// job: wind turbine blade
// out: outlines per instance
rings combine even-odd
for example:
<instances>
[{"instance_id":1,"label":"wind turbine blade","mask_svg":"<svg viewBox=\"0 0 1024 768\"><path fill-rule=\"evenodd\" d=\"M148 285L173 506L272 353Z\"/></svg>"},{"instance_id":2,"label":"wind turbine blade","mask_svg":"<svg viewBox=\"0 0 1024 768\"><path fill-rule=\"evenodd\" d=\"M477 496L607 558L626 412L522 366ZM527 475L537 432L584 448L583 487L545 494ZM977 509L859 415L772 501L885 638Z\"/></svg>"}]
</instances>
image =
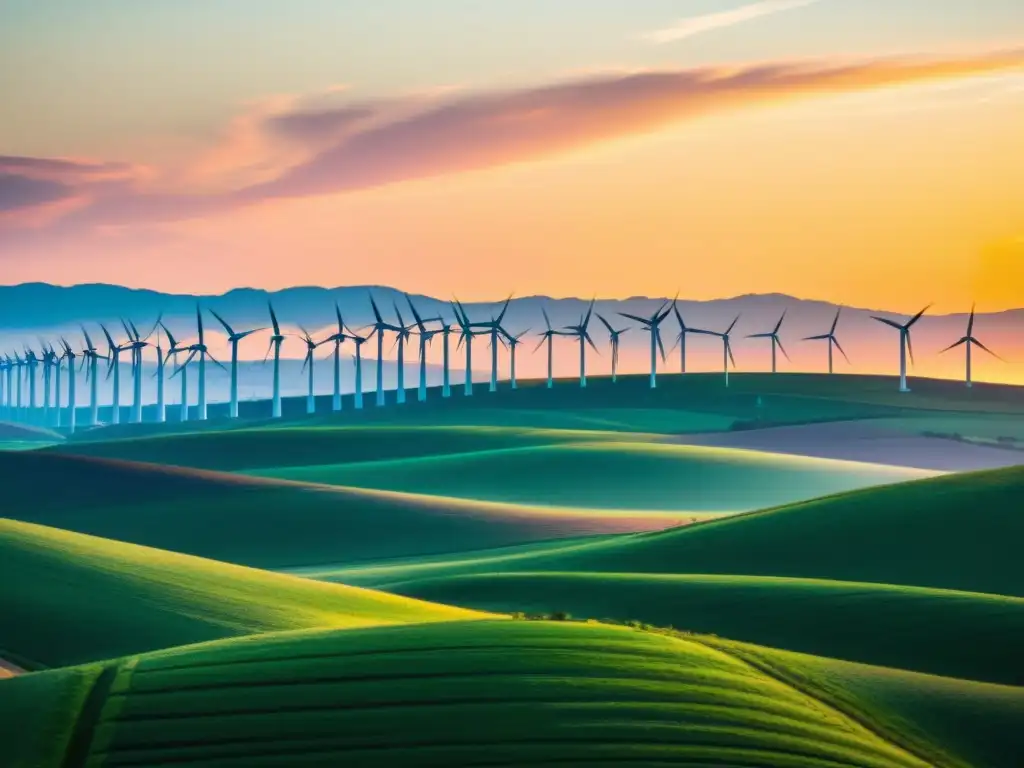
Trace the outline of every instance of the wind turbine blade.
<instances>
[{"instance_id":1,"label":"wind turbine blade","mask_svg":"<svg viewBox=\"0 0 1024 768\"><path fill-rule=\"evenodd\" d=\"M763 338L770 338L774 336L774 332L770 332L768 333L763 333L748 335L747 337L748 339Z\"/></svg>"},{"instance_id":2,"label":"wind turbine blade","mask_svg":"<svg viewBox=\"0 0 1024 768\"><path fill-rule=\"evenodd\" d=\"M253 334L267 329L263 328L255 328L237 334L234 338L239 341Z\"/></svg>"},{"instance_id":3,"label":"wind turbine blade","mask_svg":"<svg viewBox=\"0 0 1024 768\"><path fill-rule=\"evenodd\" d=\"M776 342L780 350L783 354L787 360L787 361L792 362L790 357L784 347L781 341L776 338Z\"/></svg>"},{"instance_id":4,"label":"wind turbine blade","mask_svg":"<svg viewBox=\"0 0 1024 768\"><path fill-rule=\"evenodd\" d=\"M598 312L597 316L601 323L606 327L610 334L614 334L615 333L612 327L608 321Z\"/></svg>"},{"instance_id":5,"label":"wind turbine blade","mask_svg":"<svg viewBox=\"0 0 1024 768\"><path fill-rule=\"evenodd\" d=\"M198 338L199 344L201 347L204 343L204 330L203 326L202 313L200 307L197 304L196 314L197 318Z\"/></svg>"},{"instance_id":6,"label":"wind turbine blade","mask_svg":"<svg viewBox=\"0 0 1024 768\"><path fill-rule=\"evenodd\" d=\"M996 353L987 347L981 342L975 338L971 337L968 343L973 343L989 354L1002 362L1006 362L1006 360Z\"/></svg>"},{"instance_id":7,"label":"wind turbine blade","mask_svg":"<svg viewBox=\"0 0 1024 768\"><path fill-rule=\"evenodd\" d=\"M549 331L552 329L549 317L545 307L542 307L542 312L545 322L547 330Z\"/></svg>"},{"instance_id":8,"label":"wind turbine blade","mask_svg":"<svg viewBox=\"0 0 1024 768\"><path fill-rule=\"evenodd\" d=\"M338 334L344 333L345 327L340 309L338 302L335 302L336 317L338 324Z\"/></svg>"},{"instance_id":9,"label":"wind turbine blade","mask_svg":"<svg viewBox=\"0 0 1024 768\"><path fill-rule=\"evenodd\" d=\"M969 337L963 337L963 338L943 349L939 351L939 354L942 354L962 345L969 342Z\"/></svg>"},{"instance_id":10,"label":"wind turbine blade","mask_svg":"<svg viewBox=\"0 0 1024 768\"><path fill-rule=\"evenodd\" d=\"M235 336L234 332L230 325L214 310L210 309L210 313L216 318L225 329L226 333L230 336Z\"/></svg>"},{"instance_id":11,"label":"wind turbine blade","mask_svg":"<svg viewBox=\"0 0 1024 768\"><path fill-rule=\"evenodd\" d=\"M264 365L268 360L270 355L273 350L273 342L269 342L271 343L268 346L267 353L266 353L263 361Z\"/></svg>"},{"instance_id":12,"label":"wind turbine blade","mask_svg":"<svg viewBox=\"0 0 1024 768\"><path fill-rule=\"evenodd\" d=\"M671 348L669 349L668 354L672 354L680 345L683 337L683 333L680 333L676 338L676 340Z\"/></svg>"},{"instance_id":13,"label":"wind turbine blade","mask_svg":"<svg viewBox=\"0 0 1024 768\"><path fill-rule=\"evenodd\" d=\"M601 354L600 353L599 349L593 341L588 332L584 331L583 338L587 341L597 354Z\"/></svg>"},{"instance_id":14,"label":"wind turbine blade","mask_svg":"<svg viewBox=\"0 0 1024 768\"><path fill-rule=\"evenodd\" d=\"M725 334L726 335L730 334L740 318L740 315L738 314L726 331Z\"/></svg>"},{"instance_id":15,"label":"wind turbine blade","mask_svg":"<svg viewBox=\"0 0 1024 768\"><path fill-rule=\"evenodd\" d=\"M970 338L973 334L973 329L975 317L975 306L977 305L972 304L968 325L966 336Z\"/></svg>"},{"instance_id":16,"label":"wind turbine blade","mask_svg":"<svg viewBox=\"0 0 1024 768\"><path fill-rule=\"evenodd\" d=\"M929 304L921 310L908 321L904 327L908 328L917 322L933 304Z\"/></svg>"},{"instance_id":17,"label":"wind turbine blade","mask_svg":"<svg viewBox=\"0 0 1024 768\"><path fill-rule=\"evenodd\" d=\"M774 334L778 334L779 331L782 325L786 315L787 310L784 310L781 316L774 329Z\"/></svg>"},{"instance_id":18,"label":"wind turbine blade","mask_svg":"<svg viewBox=\"0 0 1024 768\"><path fill-rule=\"evenodd\" d=\"M223 370L227 371L228 369L216 358L212 354L207 351L203 352L207 358L216 365Z\"/></svg>"},{"instance_id":19,"label":"wind turbine blade","mask_svg":"<svg viewBox=\"0 0 1024 768\"><path fill-rule=\"evenodd\" d=\"M495 321L496 323L500 324L509 306L513 294L510 293L508 297L505 301L501 311Z\"/></svg>"},{"instance_id":20,"label":"wind turbine blade","mask_svg":"<svg viewBox=\"0 0 1024 768\"><path fill-rule=\"evenodd\" d=\"M828 336L834 335L842 309L841 305L837 310L835 317L832 324L830 332Z\"/></svg>"},{"instance_id":21,"label":"wind turbine blade","mask_svg":"<svg viewBox=\"0 0 1024 768\"><path fill-rule=\"evenodd\" d=\"M876 316L870 316L875 320L893 328L898 330L902 330L903 326L894 321L887 318Z\"/></svg>"},{"instance_id":22,"label":"wind turbine blade","mask_svg":"<svg viewBox=\"0 0 1024 768\"><path fill-rule=\"evenodd\" d=\"M732 350L731 345L728 339L726 337L725 344L726 349L730 362L735 370L736 365Z\"/></svg>"},{"instance_id":23,"label":"wind turbine blade","mask_svg":"<svg viewBox=\"0 0 1024 768\"><path fill-rule=\"evenodd\" d=\"M666 355L659 329L654 327L651 332L654 333L660 352L663 362L666 361L667 356Z\"/></svg>"},{"instance_id":24,"label":"wind turbine blade","mask_svg":"<svg viewBox=\"0 0 1024 768\"><path fill-rule=\"evenodd\" d=\"M908 329L906 333L906 342L908 350L911 363L913 366L915 363L914 356L912 347L911 336Z\"/></svg>"},{"instance_id":25,"label":"wind turbine blade","mask_svg":"<svg viewBox=\"0 0 1024 768\"><path fill-rule=\"evenodd\" d=\"M642 318L635 315L620 312L619 315L626 318L642 324L646 326L651 326L651 321L646 318Z\"/></svg>"},{"instance_id":26,"label":"wind turbine blade","mask_svg":"<svg viewBox=\"0 0 1024 768\"><path fill-rule=\"evenodd\" d=\"M804 341L811 340L825 340L830 338L832 334L824 334L820 335L808 337L803 338Z\"/></svg>"},{"instance_id":27,"label":"wind turbine blade","mask_svg":"<svg viewBox=\"0 0 1024 768\"><path fill-rule=\"evenodd\" d=\"M545 334L541 334L541 338L537 346L534 348L533 353L535 353L540 350L543 345L547 342L549 337Z\"/></svg>"},{"instance_id":28,"label":"wind turbine blade","mask_svg":"<svg viewBox=\"0 0 1024 768\"><path fill-rule=\"evenodd\" d=\"M273 330L275 336L280 336L280 328L277 317L271 302L268 301L268 305L269 311L271 317Z\"/></svg>"}]
</instances>

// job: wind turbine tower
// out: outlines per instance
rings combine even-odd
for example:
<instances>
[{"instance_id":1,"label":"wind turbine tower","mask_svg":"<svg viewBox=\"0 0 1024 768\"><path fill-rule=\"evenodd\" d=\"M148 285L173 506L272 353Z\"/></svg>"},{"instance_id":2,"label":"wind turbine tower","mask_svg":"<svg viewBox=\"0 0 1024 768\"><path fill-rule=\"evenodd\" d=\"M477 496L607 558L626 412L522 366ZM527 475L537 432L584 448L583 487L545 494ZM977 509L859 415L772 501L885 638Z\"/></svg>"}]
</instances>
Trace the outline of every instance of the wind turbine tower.
<instances>
[{"instance_id":1,"label":"wind turbine tower","mask_svg":"<svg viewBox=\"0 0 1024 768\"><path fill-rule=\"evenodd\" d=\"M785 310L772 331L764 333L749 335L748 338L755 339L769 339L771 343L771 371L773 374L777 373L777 366L776 349L780 350L787 360L791 360L784 348L779 337L779 332L786 315Z\"/></svg>"},{"instance_id":2,"label":"wind turbine tower","mask_svg":"<svg viewBox=\"0 0 1024 768\"><path fill-rule=\"evenodd\" d=\"M723 365L725 377L725 386L729 387L729 370L730 362L735 368L735 361L731 346L731 334L741 315L737 315L725 332L721 333L717 332L702 330L696 330L693 332L702 334L715 336L721 339L723 344Z\"/></svg>"},{"instance_id":3,"label":"wind turbine tower","mask_svg":"<svg viewBox=\"0 0 1024 768\"><path fill-rule=\"evenodd\" d=\"M61 343L64 351L62 357L68 361L68 431L73 434L77 427L77 420L76 416L77 406L77 390L75 361L77 356L73 349L66 339L61 338Z\"/></svg>"},{"instance_id":4,"label":"wind turbine tower","mask_svg":"<svg viewBox=\"0 0 1024 768\"><path fill-rule=\"evenodd\" d=\"M315 387L314 372L315 350L321 345L313 339L305 328L300 325L301 337L306 346L306 353L301 371L304 372L308 369L307 414L315 414Z\"/></svg>"},{"instance_id":5,"label":"wind turbine tower","mask_svg":"<svg viewBox=\"0 0 1024 768\"><path fill-rule=\"evenodd\" d=\"M647 319L639 316L626 313L618 313L622 316L640 323L651 336L651 345L650 354L651 358L650 379L650 389L656 388L657 359L659 350L664 362L666 355L660 333L660 326L670 313L672 308L667 308L668 301L664 304Z\"/></svg>"},{"instance_id":6,"label":"wind turbine tower","mask_svg":"<svg viewBox=\"0 0 1024 768\"><path fill-rule=\"evenodd\" d=\"M427 345L432 342L434 336L444 332L443 329L428 329L424 320L417 311L410 297L407 293L406 298L413 315L419 341L419 367L418 402L425 402L427 398L427 382L426 357ZM443 323L442 318L430 318L429 321ZM447 380L447 361L446 363L445 378Z\"/></svg>"},{"instance_id":7,"label":"wind turbine tower","mask_svg":"<svg viewBox=\"0 0 1024 768\"><path fill-rule=\"evenodd\" d=\"M404 377L405 369L404 351L406 342L410 337L411 326L406 326L396 303L392 303L398 319L398 326L392 330L396 332L397 358L397 373L396 402L403 405L406 401L406 394Z\"/></svg>"},{"instance_id":8,"label":"wind turbine tower","mask_svg":"<svg viewBox=\"0 0 1024 768\"><path fill-rule=\"evenodd\" d=\"M280 381L280 356L281 346L285 338L282 334L278 320L272 305L268 300L268 306L272 324L273 334L270 339L268 351L263 362L273 353L273 383L272 406L272 418L278 419L282 416Z\"/></svg>"},{"instance_id":9,"label":"wind turbine tower","mask_svg":"<svg viewBox=\"0 0 1024 768\"><path fill-rule=\"evenodd\" d=\"M609 333L610 344L611 348L611 379L614 384L617 379L617 370L619 355L619 350L620 338L622 334L628 331L628 329L615 330L607 320L602 315L598 314L598 318L606 328Z\"/></svg>"},{"instance_id":10,"label":"wind turbine tower","mask_svg":"<svg viewBox=\"0 0 1024 768\"><path fill-rule=\"evenodd\" d=\"M473 392L472 369L472 337L477 334L473 327L464 308L456 298L452 304L456 317L457 322L461 330L459 341L457 347L461 347L464 342L466 346L465 378L464 385L464 396L471 396Z\"/></svg>"},{"instance_id":11,"label":"wind turbine tower","mask_svg":"<svg viewBox=\"0 0 1024 768\"><path fill-rule=\"evenodd\" d=\"M575 336L578 340L580 347L580 387L585 388L587 384L586 373L586 344L590 344L594 351L598 352L597 348L589 334L588 327L594 308L595 301L593 298L584 317L581 317L580 323L575 326L570 326L566 327L566 335Z\"/></svg>"},{"instance_id":12,"label":"wind turbine tower","mask_svg":"<svg viewBox=\"0 0 1024 768\"><path fill-rule=\"evenodd\" d=\"M833 347L839 350L849 364L850 360L844 350L841 346L835 333L842 308L841 306L837 311L832 324L828 333L818 335L804 338L804 341L808 341L813 340L817 341L824 340L828 342L828 373L833 375Z\"/></svg>"},{"instance_id":13,"label":"wind turbine tower","mask_svg":"<svg viewBox=\"0 0 1024 768\"><path fill-rule=\"evenodd\" d=\"M546 385L549 390L553 387L553 337L557 335L566 335L565 332L553 329L548 315L546 311L546 308L542 307L542 312L545 322L546 330L540 334L541 339L534 351L535 352L540 349L543 345L547 344L547 376Z\"/></svg>"},{"instance_id":14,"label":"wind turbine tower","mask_svg":"<svg viewBox=\"0 0 1024 768\"><path fill-rule=\"evenodd\" d=\"M512 296L509 295L497 317L492 316L491 320L487 322L470 323L470 326L490 334L491 356L491 371L489 389L492 393L497 391L498 369L498 348L503 330L501 323L508 308Z\"/></svg>"},{"instance_id":15,"label":"wind turbine tower","mask_svg":"<svg viewBox=\"0 0 1024 768\"><path fill-rule=\"evenodd\" d=\"M260 328L237 332L217 313L211 309L211 313L224 328L231 346L230 380L230 393L229 418L238 419L238 350L240 341L252 334L265 329Z\"/></svg>"},{"instance_id":16,"label":"wind turbine tower","mask_svg":"<svg viewBox=\"0 0 1024 768\"><path fill-rule=\"evenodd\" d=\"M510 385L513 390L517 389L516 366L516 354L517 348L521 342L522 337L526 335L529 331L525 330L514 336L502 329L508 347L510 351Z\"/></svg>"},{"instance_id":17,"label":"wind turbine tower","mask_svg":"<svg viewBox=\"0 0 1024 768\"><path fill-rule=\"evenodd\" d=\"M335 302L335 307L338 326L338 331L320 343L334 343L333 359L334 369L334 384L332 404L332 409L335 413L342 409L341 386L341 378L340 355L341 346L347 339L351 338L346 332L344 322L338 304Z\"/></svg>"},{"instance_id":18,"label":"wind turbine tower","mask_svg":"<svg viewBox=\"0 0 1024 768\"><path fill-rule=\"evenodd\" d=\"M876 316L872 316L875 320L899 331L900 353L900 384L899 391L903 393L911 392L907 385L907 356L909 352L911 364L914 361L910 333L912 326L918 322L931 305L928 305L904 324L900 324L892 320Z\"/></svg>"},{"instance_id":19,"label":"wind turbine tower","mask_svg":"<svg viewBox=\"0 0 1024 768\"><path fill-rule=\"evenodd\" d=\"M188 421L188 389L187 366L190 358L187 358L184 364L180 365L172 374L171 378L180 374L181 378L181 387L179 421L183 423ZM167 336L170 345L165 360L169 361L172 357L177 358L177 356L189 352L189 347L180 345L165 325L163 325L163 329Z\"/></svg>"},{"instance_id":20,"label":"wind turbine tower","mask_svg":"<svg viewBox=\"0 0 1024 768\"><path fill-rule=\"evenodd\" d=\"M98 397L98 360L107 358L99 354L84 326L80 326L85 340L85 347L83 351L83 367L87 365L86 377L90 384L90 405L88 426L95 427L98 423L99 406Z\"/></svg>"},{"instance_id":21,"label":"wind turbine tower","mask_svg":"<svg viewBox=\"0 0 1024 768\"><path fill-rule=\"evenodd\" d=\"M381 408L385 403L385 397L383 381L383 355L384 331L400 332L400 328L383 320L374 298L371 293L370 300L375 319L371 336L375 333L377 337L376 386L376 405Z\"/></svg>"},{"instance_id":22,"label":"wind turbine tower","mask_svg":"<svg viewBox=\"0 0 1024 768\"><path fill-rule=\"evenodd\" d=\"M972 307L967 326L966 335L956 342L948 347L942 350L941 353L947 352L961 345L965 345L966 381L966 387L970 388L973 386L972 371L972 346L978 347L999 360L1004 360L987 347L973 335L973 330L975 318L975 306Z\"/></svg>"},{"instance_id":23,"label":"wind turbine tower","mask_svg":"<svg viewBox=\"0 0 1024 768\"><path fill-rule=\"evenodd\" d=\"M120 353L131 349L131 344L119 345L115 344L112 337L105 326L100 324L108 342L109 353L108 360L108 378L113 372L113 385L111 415L110 423L115 425L120 423L120 368L119 361Z\"/></svg>"}]
</instances>

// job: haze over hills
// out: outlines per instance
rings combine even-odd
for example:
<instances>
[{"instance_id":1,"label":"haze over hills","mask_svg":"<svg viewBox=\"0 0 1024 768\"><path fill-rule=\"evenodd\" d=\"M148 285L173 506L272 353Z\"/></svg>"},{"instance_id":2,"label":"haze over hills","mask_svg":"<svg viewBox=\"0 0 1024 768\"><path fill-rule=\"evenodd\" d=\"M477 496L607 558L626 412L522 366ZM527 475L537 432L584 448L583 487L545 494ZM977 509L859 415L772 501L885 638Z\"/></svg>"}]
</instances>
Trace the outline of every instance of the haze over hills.
<instances>
[{"instance_id":1,"label":"haze over hills","mask_svg":"<svg viewBox=\"0 0 1024 768\"><path fill-rule=\"evenodd\" d=\"M146 332L161 312L170 330L187 342L195 338L195 303L221 313L236 329L268 325L266 302L271 298L287 334L297 334L301 324L319 338L334 326L333 305L337 301L348 324L357 329L373 321L369 300L371 290L387 320L392 320L396 301L406 323L413 322L402 292L384 286L298 287L272 292L242 287L217 296L171 294L99 284L68 287L31 283L0 287L0 351L14 351L64 333L80 339L79 323L88 323L102 339L95 322L107 322L120 329L119 317L131 318ZM836 305L778 294L740 296L703 302L680 300L679 307L688 325L722 331L739 314L734 345L739 370L764 370L771 366L769 344L744 337L771 329L785 310L788 314L780 335L792 360L779 356L779 370L824 370L827 350L821 342L801 342L804 337L827 332L836 313ZM836 372L891 373L895 371L897 344L894 331L870 319L871 314L904 316L873 308L850 308L843 311L837 334L853 365L836 353ZM977 315L975 334L1008 364L980 352L975 355L975 380L1009 383L1024 383L1024 373L1017 362L1024 358L1024 309ZM969 307L939 307L925 317L913 329L915 360L910 375L956 378L963 377L962 350L939 356L938 352L964 335ZM544 375L545 355L533 353L535 333L545 328L540 308L545 307L555 328L578 322L588 303L584 298L513 297L503 324L513 333L531 329L516 364L520 378ZM642 372L649 367L649 336L617 313L650 316L667 298L634 297L621 300L598 300L595 309L617 328L633 327L622 338L620 366L621 372ZM687 340L689 370L720 370L721 342L709 336L692 336ZM558 376L578 375L578 358L573 340L559 337L555 344L555 371ZM590 355L588 366L593 373L605 372L609 364L606 330L594 316L590 331L602 353ZM451 322L454 318L446 297L412 296L424 317L442 315ZM207 341L215 355L226 359L228 350L221 327L207 314ZM267 348L266 331L241 344L241 358L261 361ZM471 320L484 321L498 311L499 303L471 302L465 304ZM667 352L671 349L679 330L672 316L661 327ZM285 358L301 358L305 350L297 338L289 338L281 352ZM486 371L489 359L485 340L478 339L474 368ZM288 370L282 376L286 391L303 392L305 384ZM433 365L441 364L441 341L436 338L427 357ZM369 370L376 353L375 341L362 349ZM679 370L678 349L662 367L667 372ZM396 353L389 334L384 347L385 359L394 359ZM507 376L507 353L501 351L500 368ZM465 359L453 349L453 370ZM352 349L350 344L343 355L349 367ZM407 361L415 360L416 348L407 350ZM342 375L351 389L351 372ZM329 365L320 364L325 377Z\"/></svg>"}]
</instances>

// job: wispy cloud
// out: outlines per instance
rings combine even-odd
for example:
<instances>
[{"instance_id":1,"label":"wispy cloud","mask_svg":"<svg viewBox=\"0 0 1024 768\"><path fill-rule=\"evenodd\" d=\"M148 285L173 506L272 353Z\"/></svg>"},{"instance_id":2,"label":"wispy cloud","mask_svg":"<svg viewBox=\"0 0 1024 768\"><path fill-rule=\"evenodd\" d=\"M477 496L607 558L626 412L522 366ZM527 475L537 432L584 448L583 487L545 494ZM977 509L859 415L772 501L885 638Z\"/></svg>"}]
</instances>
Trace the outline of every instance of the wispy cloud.
<instances>
[{"instance_id":1,"label":"wispy cloud","mask_svg":"<svg viewBox=\"0 0 1024 768\"><path fill-rule=\"evenodd\" d=\"M713 30L730 27L782 12L816 4L820 0L761 0L734 9L680 19L671 26L642 35L643 39L655 44L662 44L680 40Z\"/></svg>"},{"instance_id":2,"label":"wispy cloud","mask_svg":"<svg viewBox=\"0 0 1024 768\"><path fill-rule=\"evenodd\" d=\"M645 133L713 113L785 101L1013 71L1024 67L1024 49L937 58L864 59L859 61L779 62L733 68L703 68L606 74L509 91L477 91L446 98L348 102L312 110L302 103L282 101L279 111L262 107L239 121L245 130L229 130L213 154L225 161L214 169L219 176L225 164L234 183L202 184L168 188L157 193L134 181L86 182L92 166L32 158L2 158L0 175L6 174L3 207L21 210L65 197L88 200L58 220L50 232L69 235L95 227L200 218L273 199L325 195L548 158L605 141ZM65 185L44 187L9 177L44 174ZM236 168L259 168L256 180L238 181Z\"/></svg>"}]
</instances>

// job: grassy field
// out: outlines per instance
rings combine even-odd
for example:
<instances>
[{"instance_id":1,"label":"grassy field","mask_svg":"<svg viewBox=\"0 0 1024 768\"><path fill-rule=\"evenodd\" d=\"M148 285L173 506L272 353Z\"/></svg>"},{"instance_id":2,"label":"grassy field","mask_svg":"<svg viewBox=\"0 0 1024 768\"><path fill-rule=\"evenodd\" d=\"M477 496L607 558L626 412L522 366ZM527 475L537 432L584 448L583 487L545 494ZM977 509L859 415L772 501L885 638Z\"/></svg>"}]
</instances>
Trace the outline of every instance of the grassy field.
<instances>
[{"instance_id":1,"label":"grassy field","mask_svg":"<svg viewBox=\"0 0 1024 768\"><path fill-rule=\"evenodd\" d=\"M0 476L5 482L4 514L10 518L244 565L278 568L339 562L355 562L440 553L589 534L659 529L689 520L692 516L655 513L618 513L599 510L535 508L293 483L186 469L35 452L0 454ZM38 482L44 478L60 479L43 487ZM37 483L23 483L23 478L37 478Z\"/></svg>"},{"instance_id":2,"label":"grassy field","mask_svg":"<svg viewBox=\"0 0 1024 768\"><path fill-rule=\"evenodd\" d=\"M379 766L426 766L596 764L755 766L762 768L925 768L929 763L872 732L853 717L727 653L698 641L599 625L505 621L501 622L455 622L430 625L268 635L159 652L111 663L85 706L73 697L60 704L66 710L79 704L81 737L72 746L72 757L93 766L148 765L171 762L202 766L328 766L344 761ZM53 711L71 686L50 683L31 704ZM31 755L32 733L11 732L15 754ZM23 686L32 676L0 683ZM76 675L75 667L48 675Z\"/></svg>"},{"instance_id":3,"label":"grassy field","mask_svg":"<svg viewBox=\"0 0 1024 768\"><path fill-rule=\"evenodd\" d=\"M1024 637L1024 599L990 595L863 583L758 577L667 574L658 575L603 573L506 573L430 578L386 585L388 591L432 601L506 613L549 614L562 611L580 618L631 620L709 634L811 654L952 677L1024 686L1024 662L1016 639Z\"/></svg>"},{"instance_id":4,"label":"grassy field","mask_svg":"<svg viewBox=\"0 0 1024 768\"><path fill-rule=\"evenodd\" d=\"M973 682L773 650L716 638L702 638L703 642L753 664L763 671L800 689L814 691L819 698L864 722L870 722L874 731L928 759L935 765L952 768L1019 768L1024 749L1024 688Z\"/></svg>"},{"instance_id":5,"label":"grassy field","mask_svg":"<svg viewBox=\"0 0 1024 768\"><path fill-rule=\"evenodd\" d=\"M475 453L258 471L259 475L301 481L513 503L602 508L669 510L684 512L736 512L777 505L843 491L926 476L931 473L873 465L715 448L604 440L533 447L479 451Z\"/></svg>"},{"instance_id":6,"label":"grassy field","mask_svg":"<svg viewBox=\"0 0 1024 768\"><path fill-rule=\"evenodd\" d=\"M465 611L373 591L299 578L22 523L0 519L0 581L7 585L0 595L0 650L45 666L69 665L201 641L271 631L320 627L352 627L409 622L442 621L473 617Z\"/></svg>"}]
</instances>

